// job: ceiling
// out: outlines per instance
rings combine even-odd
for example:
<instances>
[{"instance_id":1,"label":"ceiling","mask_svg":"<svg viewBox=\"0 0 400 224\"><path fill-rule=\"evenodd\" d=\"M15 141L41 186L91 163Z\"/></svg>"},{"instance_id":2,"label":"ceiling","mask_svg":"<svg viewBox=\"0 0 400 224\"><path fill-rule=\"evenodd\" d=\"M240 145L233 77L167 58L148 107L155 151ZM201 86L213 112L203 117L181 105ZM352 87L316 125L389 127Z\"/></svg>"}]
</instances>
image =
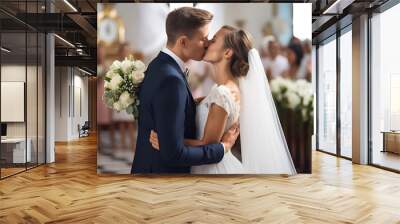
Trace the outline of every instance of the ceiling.
<instances>
[{"instance_id":1,"label":"ceiling","mask_svg":"<svg viewBox=\"0 0 400 224\"><path fill-rule=\"evenodd\" d=\"M121 2L136 2L132 0L47 0L47 6L45 0L0 0L0 25L2 32L2 45L12 49L14 53L7 56L17 56L26 55L25 48L25 35L20 35L26 31L31 32L55 32L60 38L55 38L56 65L71 65L83 68L94 74L96 73L96 58L97 14L96 9L98 3ZM335 31L337 24L346 25L346 22L337 22L340 21L351 21L351 18L369 10L376 8L389 0L303 0L285 1L273 0L265 1L257 0L251 2L285 2L312 3L312 34L314 43L324 37ZM30 43L32 37L28 35L28 56L35 51L36 47L35 43ZM152 1L140 1L143 2L150 2ZM154 2L163 2L155 0Z\"/></svg>"},{"instance_id":2,"label":"ceiling","mask_svg":"<svg viewBox=\"0 0 400 224\"><path fill-rule=\"evenodd\" d=\"M93 74L96 74L96 55L97 17L96 6L99 1L91 0L48 0L46 6L46 1L42 0L0 0L0 25L2 32L2 45L13 51L7 53L7 60L18 61L23 60L27 54L29 60L36 55L37 48L36 39L32 40L38 33L51 32L57 34L55 41L56 66L61 65L76 66L88 71ZM28 32L27 38L25 38L25 32ZM34 35L29 34L29 31L36 34ZM39 48L44 47L39 44Z\"/></svg>"},{"instance_id":3,"label":"ceiling","mask_svg":"<svg viewBox=\"0 0 400 224\"><path fill-rule=\"evenodd\" d=\"M389 0L311 0L313 9L312 24L312 35L314 44L326 38L336 32L337 29L340 29L350 24L351 24L353 17L356 17L364 13L371 12L385 3Z\"/></svg>"}]
</instances>

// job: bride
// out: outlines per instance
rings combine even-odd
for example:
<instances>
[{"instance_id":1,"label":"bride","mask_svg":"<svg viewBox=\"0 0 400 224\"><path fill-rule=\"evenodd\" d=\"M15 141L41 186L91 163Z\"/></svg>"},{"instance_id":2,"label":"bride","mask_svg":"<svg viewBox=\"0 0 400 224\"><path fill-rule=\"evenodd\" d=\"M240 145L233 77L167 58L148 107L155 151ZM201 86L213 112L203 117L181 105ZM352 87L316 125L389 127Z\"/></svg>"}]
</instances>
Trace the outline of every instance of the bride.
<instances>
[{"instance_id":1,"label":"bride","mask_svg":"<svg viewBox=\"0 0 400 224\"><path fill-rule=\"evenodd\" d=\"M220 142L223 133L233 125L239 122L240 130L242 163L229 151L219 163L196 166L192 166L191 173L196 174L285 174L293 175L296 173L279 120L261 60L256 49L253 49L250 35L245 30L238 30L229 26L223 26L214 36L209 45L203 60L213 64L216 76L211 78L216 84L207 96L198 103L196 118L198 139L185 139L185 145L194 146ZM159 150L157 133L152 131L150 141L155 149Z\"/></svg>"}]
</instances>

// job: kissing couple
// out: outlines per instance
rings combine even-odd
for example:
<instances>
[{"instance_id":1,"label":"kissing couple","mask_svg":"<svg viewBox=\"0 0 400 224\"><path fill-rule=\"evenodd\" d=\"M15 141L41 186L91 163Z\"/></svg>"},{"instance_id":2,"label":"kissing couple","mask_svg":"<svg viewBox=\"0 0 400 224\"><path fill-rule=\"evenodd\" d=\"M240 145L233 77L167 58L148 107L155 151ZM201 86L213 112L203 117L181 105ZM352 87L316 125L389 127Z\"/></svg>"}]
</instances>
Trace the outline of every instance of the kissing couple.
<instances>
[{"instance_id":1,"label":"kissing couple","mask_svg":"<svg viewBox=\"0 0 400 224\"><path fill-rule=\"evenodd\" d=\"M226 25L220 28L210 41L208 37L210 24L214 16L206 10L189 7L181 7L169 13L166 20L167 45L148 66L139 94L140 105L139 107L138 134L131 174L154 173L158 174L171 173L215 174L297 174L293 164L276 110L266 75L258 51L253 48L252 38L248 32ZM212 79L216 83L207 96L197 99L193 98L186 79L187 70L184 64L190 60L204 61L213 65L215 71ZM230 150L240 134L242 160L237 159Z\"/></svg>"}]
</instances>

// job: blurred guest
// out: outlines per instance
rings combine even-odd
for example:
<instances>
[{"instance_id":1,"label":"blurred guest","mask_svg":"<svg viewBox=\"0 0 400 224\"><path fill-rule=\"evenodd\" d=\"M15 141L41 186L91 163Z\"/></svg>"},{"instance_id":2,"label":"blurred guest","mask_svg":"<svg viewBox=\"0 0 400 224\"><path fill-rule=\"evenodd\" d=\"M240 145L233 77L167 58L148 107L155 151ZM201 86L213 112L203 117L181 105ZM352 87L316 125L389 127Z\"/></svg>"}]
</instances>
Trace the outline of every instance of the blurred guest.
<instances>
[{"instance_id":1,"label":"blurred guest","mask_svg":"<svg viewBox=\"0 0 400 224\"><path fill-rule=\"evenodd\" d=\"M264 37L263 36L262 42L260 48L260 54L261 58L264 58L269 57L269 56L268 50L269 44L271 41L275 41L275 37L273 35L269 35Z\"/></svg>"},{"instance_id":2,"label":"blurred guest","mask_svg":"<svg viewBox=\"0 0 400 224\"><path fill-rule=\"evenodd\" d=\"M289 44L289 45L292 44L297 44L301 45L301 40L298 38L294 36L290 39Z\"/></svg>"},{"instance_id":3,"label":"blurred guest","mask_svg":"<svg viewBox=\"0 0 400 224\"><path fill-rule=\"evenodd\" d=\"M307 39L302 42L302 47L304 54L303 58L301 62L298 74L298 79L306 79L309 81L311 81L312 65L312 60L311 56L312 46L311 41Z\"/></svg>"},{"instance_id":4,"label":"blurred guest","mask_svg":"<svg viewBox=\"0 0 400 224\"><path fill-rule=\"evenodd\" d=\"M132 50L130 44L126 42L119 46L119 56L118 56L120 60L125 60L123 59L128 58L131 56L136 60L142 60L143 62L144 55L142 52L134 50Z\"/></svg>"},{"instance_id":5,"label":"blurred guest","mask_svg":"<svg viewBox=\"0 0 400 224\"><path fill-rule=\"evenodd\" d=\"M97 82L97 123L100 133L107 130L108 136L109 137L107 140L111 144L107 146L113 148L115 145L115 127L113 126L112 119L112 110L110 109L104 104L102 99L104 91L104 81L101 77ZM99 151L103 150L104 145L105 144L100 142L99 145ZM101 139L99 140L105 140L103 139L105 138Z\"/></svg>"},{"instance_id":6,"label":"blurred guest","mask_svg":"<svg viewBox=\"0 0 400 224\"><path fill-rule=\"evenodd\" d=\"M107 146L112 147L116 146L115 145L114 130L112 123L112 110L106 107L102 100L104 89L104 83L103 76L106 72L106 59L105 61L106 54L105 47L100 43L97 48L97 71L99 79L97 81L97 122L98 128L100 132L104 131L108 131L109 135L109 139L107 139L110 144ZM99 150L102 151L104 146L105 145L100 142L99 146ZM104 140L103 138L99 140Z\"/></svg>"},{"instance_id":7,"label":"blurred guest","mask_svg":"<svg viewBox=\"0 0 400 224\"><path fill-rule=\"evenodd\" d=\"M292 41L287 48L287 57L289 64L289 69L285 72L284 77L286 78L293 79L293 80L303 76L303 75L298 73L302 72L299 70L303 56L303 50L301 44L296 41Z\"/></svg>"},{"instance_id":8,"label":"blurred guest","mask_svg":"<svg viewBox=\"0 0 400 224\"><path fill-rule=\"evenodd\" d=\"M104 46L102 44L98 44L97 49L97 74L98 76L102 76L106 71L105 70L105 52Z\"/></svg>"},{"instance_id":9,"label":"blurred guest","mask_svg":"<svg viewBox=\"0 0 400 224\"><path fill-rule=\"evenodd\" d=\"M262 61L269 81L270 80L279 77L281 77L285 71L289 69L289 64L287 58L286 58L280 54L280 46L278 42L274 40L273 40L269 42L268 46L268 50L269 56L265 58L262 59Z\"/></svg>"},{"instance_id":10,"label":"blurred guest","mask_svg":"<svg viewBox=\"0 0 400 224\"><path fill-rule=\"evenodd\" d=\"M118 58L121 60L123 60L131 55L133 56L133 51L132 51L129 43L126 42L122 44L119 47L119 54Z\"/></svg>"}]
</instances>

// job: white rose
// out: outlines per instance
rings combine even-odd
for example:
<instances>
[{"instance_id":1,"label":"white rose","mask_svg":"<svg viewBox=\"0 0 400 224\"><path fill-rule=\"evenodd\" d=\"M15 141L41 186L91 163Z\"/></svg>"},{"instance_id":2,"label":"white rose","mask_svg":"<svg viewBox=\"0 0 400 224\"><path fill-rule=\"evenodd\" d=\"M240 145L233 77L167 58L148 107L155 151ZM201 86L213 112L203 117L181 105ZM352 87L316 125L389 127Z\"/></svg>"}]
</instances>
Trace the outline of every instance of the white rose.
<instances>
[{"instance_id":1,"label":"white rose","mask_svg":"<svg viewBox=\"0 0 400 224\"><path fill-rule=\"evenodd\" d=\"M114 70L113 71L117 70L121 68L121 62L117 60L115 61L114 61L110 67L110 70Z\"/></svg>"},{"instance_id":2,"label":"white rose","mask_svg":"<svg viewBox=\"0 0 400 224\"><path fill-rule=\"evenodd\" d=\"M299 79L296 81L296 85L301 89L304 88L308 88L309 84L305 79Z\"/></svg>"},{"instance_id":3,"label":"white rose","mask_svg":"<svg viewBox=\"0 0 400 224\"><path fill-rule=\"evenodd\" d=\"M134 64L131 60L125 59L121 64L121 68L124 73L124 74L128 74L132 71Z\"/></svg>"},{"instance_id":4,"label":"white rose","mask_svg":"<svg viewBox=\"0 0 400 224\"><path fill-rule=\"evenodd\" d=\"M279 77L276 78L271 81L271 85L273 85L274 90L279 92L281 91L281 87L282 89L285 85L285 80L283 78Z\"/></svg>"},{"instance_id":5,"label":"white rose","mask_svg":"<svg viewBox=\"0 0 400 224\"><path fill-rule=\"evenodd\" d=\"M279 103L282 99L282 95L283 94L279 93L277 94L276 95L276 99Z\"/></svg>"},{"instance_id":6,"label":"white rose","mask_svg":"<svg viewBox=\"0 0 400 224\"><path fill-rule=\"evenodd\" d=\"M304 95L303 98L303 104L304 106L308 106L309 104L312 100L312 96L310 95Z\"/></svg>"},{"instance_id":7,"label":"white rose","mask_svg":"<svg viewBox=\"0 0 400 224\"><path fill-rule=\"evenodd\" d=\"M295 84L292 80L284 79L283 82L283 86L287 88L287 91L291 91L293 92L297 90L295 89L297 89Z\"/></svg>"},{"instance_id":8,"label":"white rose","mask_svg":"<svg viewBox=\"0 0 400 224\"><path fill-rule=\"evenodd\" d=\"M128 107L128 106L134 102L134 97L133 99L127 91L126 91L122 93L119 98L119 103L122 107L124 109Z\"/></svg>"},{"instance_id":9,"label":"white rose","mask_svg":"<svg viewBox=\"0 0 400 224\"><path fill-rule=\"evenodd\" d=\"M144 73L140 71L133 71L131 75L131 77L133 81L133 83L137 84L142 82L144 78Z\"/></svg>"},{"instance_id":10,"label":"white rose","mask_svg":"<svg viewBox=\"0 0 400 224\"><path fill-rule=\"evenodd\" d=\"M304 79L301 79L297 80L295 84L296 86L297 91L301 94L304 95L309 94L311 93L312 95L312 87L311 83L307 81Z\"/></svg>"},{"instance_id":11,"label":"white rose","mask_svg":"<svg viewBox=\"0 0 400 224\"><path fill-rule=\"evenodd\" d=\"M117 75L113 77L110 82L109 87L111 90L115 90L118 89L118 88L120 84L123 80L121 76L119 75Z\"/></svg>"},{"instance_id":12,"label":"white rose","mask_svg":"<svg viewBox=\"0 0 400 224\"><path fill-rule=\"evenodd\" d=\"M113 109L114 109L119 112L122 110L122 106L118 100L117 102L113 103Z\"/></svg>"},{"instance_id":13,"label":"white rose","mask_svg":"<svg viewBox=\"0 0 400 224\"><path fill-rule=\"evenodd\" d=\"M145 64L141 61L140 60L136 60L134 63L134 67L135 69L133 70L144 73L146 69L146 68Z\"/></svg>"},{"instance_id":14,"label":"white rose","mask_svg":"<svg viewBox=\"0 0 400 224\"><path fill-rule=\"evenodd\" d=\"M110 88L110 82L106 81L104 81L104 89L109 88Z\"/></svg>"},{"instance_id":15,"label":"white rose","mask_svg":"<svg viewBox=\"0 0 400 224\"><path fill-rule=\"evenodd\" d=\"M111 79L115 76L119 74L113 70L110 70L106 73L106 77Z\"/></svg>"},{"instance_id":16,"label":"white rose","mask_svg":"<svg viewBox=\"0 0 400 224\"><path fill-rule=\"evenodd\" d=\"M279 93L280 89L280 87L278 81L275 79L271 81L270 85L272 93L277 93L275 94Z\"/></svg>"},{"instance_id":17,"label":"white rose","mask_svg":"<svg viewBox=\"0 0 400 224\"><path fill-rule=\"evenodd\" d=\"M301 100L299 96L294 92L292 91L288 91L287 93L286 91L286 96L288 100L288 104L289 108L294 109L299 105Z\"/></svg>"},{"instance_id":18,"label":"white rose","mask_svg":"<svg viewBox=\"0 0 400 224\"><path fill-rule=\"evenodd\" d=\"M281 77L276 77L278 78L272 79L274 80L278 83L282 84L285 80L285 79Z\"/></svg>"}]
</instances>

